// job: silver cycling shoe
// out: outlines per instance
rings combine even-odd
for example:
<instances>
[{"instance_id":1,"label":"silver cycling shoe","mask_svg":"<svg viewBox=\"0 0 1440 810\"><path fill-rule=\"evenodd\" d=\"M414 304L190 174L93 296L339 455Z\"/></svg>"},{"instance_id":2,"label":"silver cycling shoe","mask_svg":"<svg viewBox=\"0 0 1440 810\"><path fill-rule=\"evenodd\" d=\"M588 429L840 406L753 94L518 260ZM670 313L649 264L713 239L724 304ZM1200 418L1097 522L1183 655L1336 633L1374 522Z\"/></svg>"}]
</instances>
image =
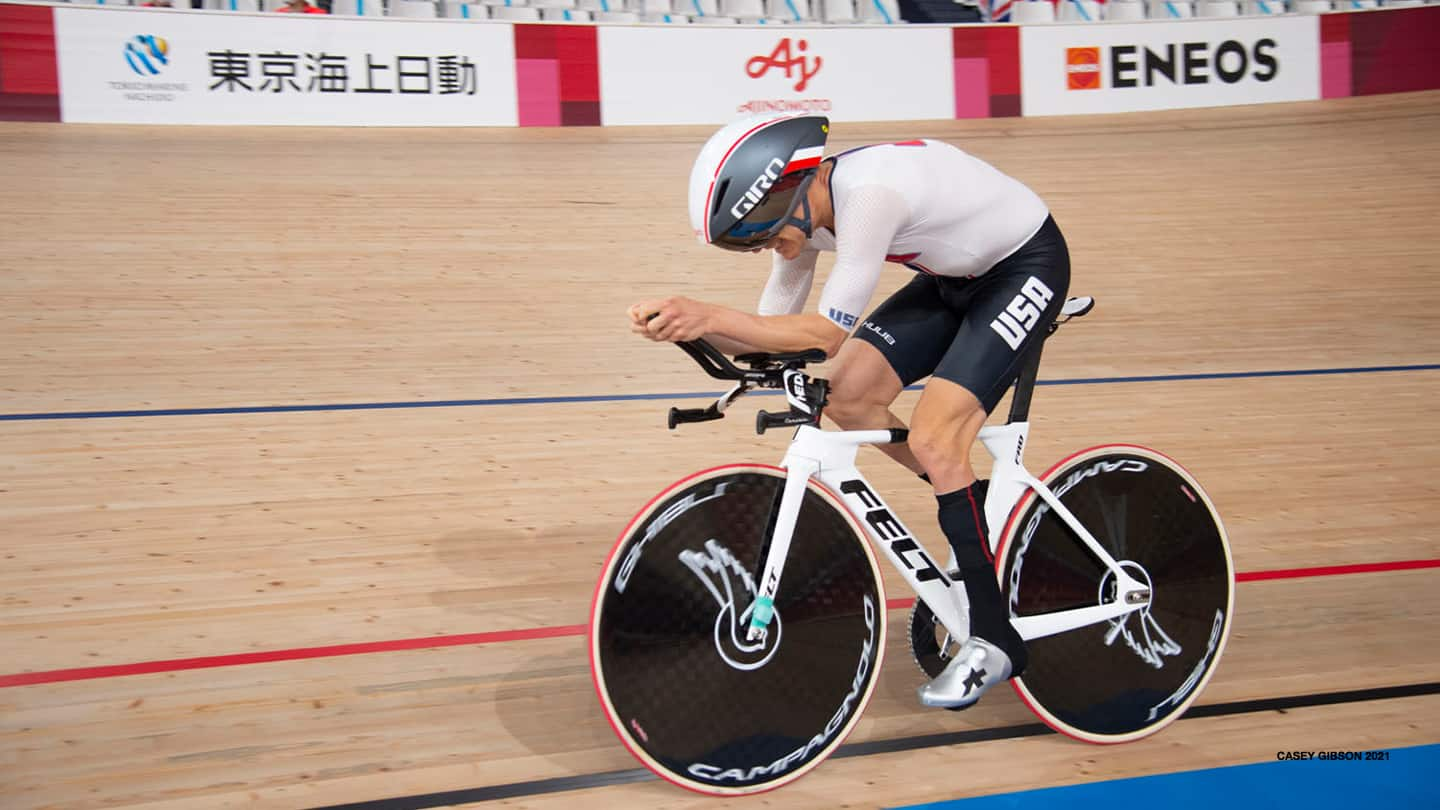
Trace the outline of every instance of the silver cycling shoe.
<instances>
[{"instance_id":1,"label":"silver cycling shoe","mask_svg":"<svg viewBox=\"0 0 1440 810\"><path fill-rule=\"evenodd\" d=\"M1012 668L1009 656L996 646L973 635L960 648L953 659L935 679L918 689L919 702L927 706L955 709L964 708L974 704L993 686L1009 678Z\"/></svg>"}]
</instances>

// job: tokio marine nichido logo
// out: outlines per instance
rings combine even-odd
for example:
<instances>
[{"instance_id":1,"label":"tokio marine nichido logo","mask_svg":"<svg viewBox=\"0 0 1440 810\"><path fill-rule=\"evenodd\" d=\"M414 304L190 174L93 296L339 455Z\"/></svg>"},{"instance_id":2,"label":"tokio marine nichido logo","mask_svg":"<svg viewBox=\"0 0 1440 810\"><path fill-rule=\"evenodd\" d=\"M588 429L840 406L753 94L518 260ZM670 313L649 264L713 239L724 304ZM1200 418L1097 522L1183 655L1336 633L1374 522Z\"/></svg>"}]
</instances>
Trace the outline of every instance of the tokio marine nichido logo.
<instances>
[{"instance_id":1,"label":"tokio marine nichido logo","mask_svg":"<svg viewBox=\"0 0 1440 810\"><path fill-rule=\"evenodd\" d=\"M137 75L148 78L159 75L164 67L169 66L169 46L167 41L160 37L142 34L134 37L127 42L124 48L124 56L132 71Z\"/></svg>"},{"instance_id":2,"label":"tokio marine nichido logo","mask_svg":"<svg viewBox=\"0 0 1440 810\"><path fill-rule=\"evenodd\" d=\"M125 40L121 52L134 76L128 76L122 73L108 72L104 82L125 103L168 103L180 101L190 89L184 80L183 70L176 71L171 45L164 37L141 33ZM168 77L161 74L172 73Z\"/></svg>"}]
</instances>

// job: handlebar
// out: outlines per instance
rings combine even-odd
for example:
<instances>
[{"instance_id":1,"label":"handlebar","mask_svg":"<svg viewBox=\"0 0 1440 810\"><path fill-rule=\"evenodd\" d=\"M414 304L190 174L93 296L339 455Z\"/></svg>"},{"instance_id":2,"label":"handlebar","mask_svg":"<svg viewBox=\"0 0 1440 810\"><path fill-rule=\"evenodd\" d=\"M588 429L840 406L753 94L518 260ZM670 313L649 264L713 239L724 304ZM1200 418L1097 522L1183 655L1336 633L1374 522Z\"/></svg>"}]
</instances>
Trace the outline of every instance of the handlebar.
<instances>
[{"instance_id":1,"label":"handlebar","mask_svg":"<svg viewBox=\"0 0 1440 810\"><path fill-rule=\"evenodd\" d=\"M710 376L721 379L751 382L762 387L780 387L780 384L766 385L775 373L790 367L803 368L805 364L824 362L828 357L822 349L812 349L799 352L770 354L758 353L739 355L734 360L751 365L749 370L739 368L704 338L691 341L684 341L675 343L696 361Z\"/></svg>"},{"instance_id":2,"label":"handlebar","mask_svg":"<svg viewBox=\"0 0 1440 810\"><path fill-rule=\"evenodd\" d=\"M755 388L781 389L785 391L791 408L783 412L760 411L757 415L756 432L762 434L771 427L794 426L818 423L828 396L828 380L811 378L802 371L808 363L820 363L827 359L826 353L819 349L785 353L756 353L737 356L733 362L705 339L675 343L684 351L711 377L736 382L735 386L706 408L670 409L666 423L672 431L680 423L712 421L724 417L727 407L741 396ZM741 368L736 362L746 364L750 368Z\"/></svg>"}]
</instances>

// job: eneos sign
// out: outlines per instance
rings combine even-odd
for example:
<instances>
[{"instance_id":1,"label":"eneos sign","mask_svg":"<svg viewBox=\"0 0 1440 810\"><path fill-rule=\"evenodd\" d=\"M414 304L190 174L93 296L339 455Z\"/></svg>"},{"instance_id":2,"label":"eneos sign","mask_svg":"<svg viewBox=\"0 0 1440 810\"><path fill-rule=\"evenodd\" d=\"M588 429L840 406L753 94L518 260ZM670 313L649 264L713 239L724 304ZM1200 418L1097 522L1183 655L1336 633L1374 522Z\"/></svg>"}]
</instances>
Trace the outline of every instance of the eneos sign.
<instances>
[{"instance_id":1,"label":"eneos sign","mask_svg":"<svg viewBox=\"0 0 1440 810\"><path fill-rule=\"evenodd\" d=\"M1035 27L1022 28L1023 115L1101 113L1317 99L1319 95L1318 24L1313 16L1286 18L1228 19L1224 22L1188 21L1162 25L1147 24Z\"/></svg>"}]
</instances>

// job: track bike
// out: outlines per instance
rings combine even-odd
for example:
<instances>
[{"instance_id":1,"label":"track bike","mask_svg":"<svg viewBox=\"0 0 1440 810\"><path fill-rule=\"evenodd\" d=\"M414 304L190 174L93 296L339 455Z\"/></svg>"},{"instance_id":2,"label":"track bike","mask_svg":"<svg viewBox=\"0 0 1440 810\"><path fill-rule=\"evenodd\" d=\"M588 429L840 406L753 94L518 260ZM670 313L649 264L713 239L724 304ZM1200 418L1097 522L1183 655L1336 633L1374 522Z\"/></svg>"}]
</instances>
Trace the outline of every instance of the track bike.
<instances>
[{"instance_id":1,"label":"track bike","mask_svg":"<svg viewBox=\"0 0 1440 810\"><path fill-rule=\"evenodd\" d=\"M757 413L757 432L794 427L793 439L780 465L730 464L695 473L654 496L622 531L597 584L590 625L590 662L600 702L622 743L651 771L683 787L714 795L745 795L786 785L820 764L852 731L875 688L886 638L887 604L873 546L882 552L917 595L908 628L911 651L926 676L938 676L969 633L968 601L951 553L943 568L854 466L860 445L906 442L907 430L820 430L829 381L805 374L805 365L826 360L823 351L743 355L732 361L704 340L677 344L711 376L735 384L707 408L670 409L669 426L720 419L739 397L757 388L784 391L787 410ZM1087 742L1116 743L1140 739L1177 720L1202 692L1223 653L1231 622L1235 577L1227 537L1211 499L1189 473L1163 454L1131 444L1111 444L1079 451L1036 478L1022 464L1042 340L1017 376L1007 424L982 428L978 438L994 460L985 508L996 571L1013 622L1029 650L1029 666L1012 684L1023 701L1052 729ZM1071 298L1045 335L1091 310L1093 298Z\"/></svg>"}]
</instances>

